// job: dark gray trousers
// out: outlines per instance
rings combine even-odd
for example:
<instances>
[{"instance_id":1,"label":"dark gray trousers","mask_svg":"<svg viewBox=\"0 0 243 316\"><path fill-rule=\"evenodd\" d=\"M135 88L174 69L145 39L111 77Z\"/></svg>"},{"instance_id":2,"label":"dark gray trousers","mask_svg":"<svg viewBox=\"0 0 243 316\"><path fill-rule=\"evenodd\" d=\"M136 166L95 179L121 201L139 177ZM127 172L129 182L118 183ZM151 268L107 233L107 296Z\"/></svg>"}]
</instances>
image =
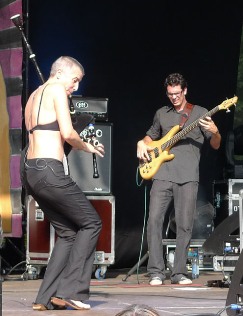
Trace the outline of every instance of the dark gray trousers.
<instances>
[{"instance_id":1,"label":"dark gray trousers","mask_svg":"<svg viewBox=\"0 0 243 316\"><path fill-rule=\"evenodd\" d=\"M174 201L176 228L176 246L173 270L171 275L171 279L176 278L175 274L182 274L187 275L188 271L187 270L186 263L188 255L188 250L190 243L192 232L195 213L196 209L196 205L198 186L198 182L190 182L182 184L178 184L166 181L154 180L152 186L150 193L149 216L147 226L147 235L149 255L147 270L151 277L155 276L159 276L162 280L165 279L165 267L162 241L163 237L163 228L165 215L169 208L172 201Z\"/></svg>"},{"instance_id":2,"label":"dark gray trousers","mask_svg":"<svg viewBox=\"0 0 243 316\"><path fill-rule=\"evenodd\" d=\"M65 175L63 165L60 161L53 159L46 158L44 159L33 159L25 161L25 170L24 174L25 182L28 194L32 195L48 219L54 227L57 237L44 277L35 302L43 304L50 309L54 308L49 300L54 296L79 300L85 300L89 298L89 290L94 258L95 250L101 227L101 221L99 216L85 195L69 175Z\"/></svg>"}]
</instances>

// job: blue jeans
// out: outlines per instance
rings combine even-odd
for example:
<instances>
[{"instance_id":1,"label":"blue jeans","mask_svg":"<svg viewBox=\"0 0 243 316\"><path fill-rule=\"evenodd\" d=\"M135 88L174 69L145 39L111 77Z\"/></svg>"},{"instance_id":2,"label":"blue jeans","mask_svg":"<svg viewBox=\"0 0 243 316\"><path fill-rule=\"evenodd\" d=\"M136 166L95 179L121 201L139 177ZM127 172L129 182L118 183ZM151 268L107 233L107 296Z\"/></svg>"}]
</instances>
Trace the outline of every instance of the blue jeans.
<instances>
[{"instance_id":1,"label":"blue jeans","mask_svg":"<svg viewBox=\"0 0 243 316\"><path fill-rule=\"evenodd\" d=\"M147 226L147 235L149 256L147 270L151 277L157 276L161 278L162 280L165 279L165 267L162 241L163 237L163 227L165 215L173 201L174 201L176 227L176 246L173 270L171 275L171 279L176 281L176 275L181 274L187 275L188 271L186 265L192 232L196 206L198 186L198 182L190 182L182 184L178 184L166 181L154 180L152 186L150 193L149 216Z\"/></svg>"},{"instance_id":2,"label":"blue jeans","mask_svg":"<svg viewBox=\"0 0 243 316\"><path fill-rule=\"evenodd\" d=\"M95 250L102 224L99 216L94 208L81 190L69 175L65 175L63 165L59 160L47 158L26 160L25 164L24 177L25 184L28 194L32 195L54 228L56 233L57 237L43 280L36 299L36 303L42 303L50 309L54 308L49 300L53 296L78 300L85 300L89 298L89 289L92 272Z\"/></svg>"}]
</instances>

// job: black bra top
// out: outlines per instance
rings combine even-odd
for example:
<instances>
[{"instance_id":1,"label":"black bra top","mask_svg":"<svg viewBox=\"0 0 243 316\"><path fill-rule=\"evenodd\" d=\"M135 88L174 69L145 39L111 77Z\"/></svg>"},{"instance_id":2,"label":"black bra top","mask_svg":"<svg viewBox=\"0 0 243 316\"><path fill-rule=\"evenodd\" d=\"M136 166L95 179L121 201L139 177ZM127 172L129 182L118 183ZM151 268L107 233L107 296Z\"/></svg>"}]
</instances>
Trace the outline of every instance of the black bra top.
<instances>
[{"instance_id":1,"label":"black bra top","mask_svg":"<svg viewBox=\"0 0 243 316\"><path fill-rule=\"evenodd\" d=\"M33 134L33 131L38 130L43 130L56 131L60 131L59 125L57 121L56 121L46 124L41 125L41 124L36 125L36 126L29 131L29 133Z\"/></svg>"},{"instance_id":2,"label":"black bra top","mask_svg":"<svg viewBox=\"0 0 243 316\"><path fill-rule=\"evenodd\" d=\"M40 111L41 105L42 100L44 91L46 87L45 87L42 92L40 101L38 113L37 118L37 125L29 131L29 133L33 134L33 131L38 130L43 130L56 131L60 131L60 128L57 120L53 122L45 124L38 124Z\"/></svg>"}]
</instances>

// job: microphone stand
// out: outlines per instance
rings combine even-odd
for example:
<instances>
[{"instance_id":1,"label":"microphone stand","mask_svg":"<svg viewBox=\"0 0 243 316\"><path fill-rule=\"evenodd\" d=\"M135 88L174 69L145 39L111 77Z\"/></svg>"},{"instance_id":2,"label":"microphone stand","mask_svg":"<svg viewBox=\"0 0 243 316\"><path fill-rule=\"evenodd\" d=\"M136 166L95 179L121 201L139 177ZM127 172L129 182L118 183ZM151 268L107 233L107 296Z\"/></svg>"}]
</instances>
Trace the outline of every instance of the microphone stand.
<instances>
[{"instance_id":1,"label":"microphone stand","mask_svg":"<svg viewBox=\"0 0 243 316\"><path fill-rule=\"evenodd\" d=\"M31 47L28 42L24 33L23 29L23 25L22 20L20 16L20 14L16 14L18 15L15 15L10 18L14 24L19 30L20 31L29 55L29 57L33 63L37 72L38 75L42 83L46 82L39 68L35 58L35 55L32 50Z\"/></svg>"}]
</instances>

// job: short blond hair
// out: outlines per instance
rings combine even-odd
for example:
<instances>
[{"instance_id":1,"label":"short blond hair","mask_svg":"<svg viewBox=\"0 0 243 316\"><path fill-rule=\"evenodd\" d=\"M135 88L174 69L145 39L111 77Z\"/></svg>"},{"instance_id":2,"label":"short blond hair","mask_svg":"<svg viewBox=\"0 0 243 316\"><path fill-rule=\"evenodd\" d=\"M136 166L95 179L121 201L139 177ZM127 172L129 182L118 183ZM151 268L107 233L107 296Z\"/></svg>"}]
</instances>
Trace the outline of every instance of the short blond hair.
<instances>
[{"instance_id":1,"label":"short blond hair","mask_svg":"<svg viewBox=\"0 0 243 316\"><path fill-rule=\"evenodd\" d=\"M50 73L50 76L54 76L60 68L62 70L66 68L71 69L75 66L79 68L84 76L84 73L85 75L84 68L79 61L78 63L78 61L74 58L69 56L61 56L54 62L53 62Z\"/></svg>"}]
</instances>

